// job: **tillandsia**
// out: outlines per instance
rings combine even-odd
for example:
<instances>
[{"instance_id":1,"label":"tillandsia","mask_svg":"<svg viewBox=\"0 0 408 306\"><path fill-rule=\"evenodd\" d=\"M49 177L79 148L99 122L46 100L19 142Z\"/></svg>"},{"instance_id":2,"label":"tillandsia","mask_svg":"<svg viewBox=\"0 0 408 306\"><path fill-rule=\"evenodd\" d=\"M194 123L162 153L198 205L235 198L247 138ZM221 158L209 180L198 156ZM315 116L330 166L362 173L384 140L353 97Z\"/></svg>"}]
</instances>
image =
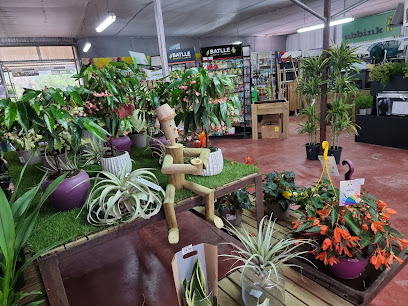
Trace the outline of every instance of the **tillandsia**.
<instances>
[{"instance_id":1,"label":"tillandsia","mask_svg":"<svg viewBox=\"0 0 408 306\"><path fill-rule=\"evenodd\" d=\"M123 222L130 222L140 217L146 219L151 217L159 212L164 198L164 191L158 184L156 176L147 168L142 168L132 171L128 176L126 172L126 166L117 176L105 171L101 171L95 178L95 183L84 206L88 209L87 219L90 224L98 225L113 224Z\"/></svg>"},{"instance_id":2,"label":"tillandsia","mask_svg":"<svg viewBox=\"0 0 408 306\"><path fill-rule=\"evenodd\" d=\"M340 257L364 259L371 257L370 262L377 270L383 265L389 269L394 260L402 264L402 260L394 252L393 243L402 251L403 247L408 247L408 240L400 233L390 226L390 222L391 216L397 212L388 206L384 201L378 199L370 194L363 192L359 203L352 205L340 206L338 197L330 198L326 197L324 201L320 201L320 195L311 197L309 202L304 209L297 211L301 216L293 222L296 232L303 233L315 233L314 239L321 245L313 251L317 259L323 261L325 265L333 265L339 262Z\"/></svg>"}]
</instances>

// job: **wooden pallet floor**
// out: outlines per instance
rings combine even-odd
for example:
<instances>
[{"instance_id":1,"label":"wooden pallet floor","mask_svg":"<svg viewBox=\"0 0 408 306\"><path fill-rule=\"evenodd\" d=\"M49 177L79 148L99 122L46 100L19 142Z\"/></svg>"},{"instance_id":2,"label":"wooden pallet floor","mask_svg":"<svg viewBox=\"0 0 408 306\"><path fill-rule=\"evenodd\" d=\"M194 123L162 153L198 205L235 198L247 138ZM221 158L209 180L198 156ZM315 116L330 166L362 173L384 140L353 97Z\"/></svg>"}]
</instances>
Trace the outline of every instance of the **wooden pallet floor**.
<instances>
[{"instance_id":1,"label":"wooden pallet floor","mask_svg":"<svg viewBox=\"0 0 408 306\"><path fill-rule=\"evenodd\" d=\"M285 297L287 305L352 305L340 297L319 285L312 280L289 268L283 270L287 279L285 285L286 293ZM218 304L222 306L237 305L244 305L242 298L241 285L241 275L240 271L235 271L219 281ZM38 268L36 264L32 264L24 271L25 279L25 285L22 291L27 292L35 290L43 290L44 286ZM244 210L242 223L240 227L246 229L251 233L257 234L257 228L255 210ZM291 221L295 219L292 215L288 221L280 221L275 224L275 238L287 233L291 230ZM203 213L203 207L197 207L195 212ZM18 305L25 305L31 299L25 299ZM46 301L40 305L49 305Z\"/></svg>"}]
</instances>

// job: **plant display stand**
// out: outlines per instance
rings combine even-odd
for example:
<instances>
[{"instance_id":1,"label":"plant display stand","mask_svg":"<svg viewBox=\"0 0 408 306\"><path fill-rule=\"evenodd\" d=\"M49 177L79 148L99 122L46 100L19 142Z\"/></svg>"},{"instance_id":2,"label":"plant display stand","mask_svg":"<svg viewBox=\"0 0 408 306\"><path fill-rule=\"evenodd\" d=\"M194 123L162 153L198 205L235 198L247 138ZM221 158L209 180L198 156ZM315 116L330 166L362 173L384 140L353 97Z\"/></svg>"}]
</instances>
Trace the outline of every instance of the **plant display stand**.
<instances>
[{"instance_id":1,"label":"plant display stand","mask_svg":"<svg viewBox=\"0 0 408 306\"><path fill-rule=\"evenodd\" d=\"M289 138L289 102L285 100L277 100L275 101L270 101L254 102L252 105L252 139L254 140L258 139L258 128L257 121L258 123L257 117L258 115L277 114L282 114L282 136L284 138Z\"/></svg>"},{"instance_id":2,"label":"plant display stand","mask_svg":"<svg viewBox=\"0 0 408 306\"><path fill-rule=\"evenodd\" d=\"M69 305L67 296L65 291L64 284L60 269L60 264L65 262L76 255L108 242L119 238L123 235L130 233L145 226L165 219L163 211L149 219L139 219L131 223L108 228L100 232L85 237L52 250L39 259L38 263L49 300L50 305ZM230 183L215 189L214 194L216 199L244 187L255 184L255 190L258 195L256 198L256 222L258 225L263 216L262 174L252 174ZM176 214L183 212L204 204L204 199L200 196L195 196L175 203L175 210ZM180 244L179 248L184 247ZM164 224L162 228L166 229Z\"/></svg>"}]
</instances>

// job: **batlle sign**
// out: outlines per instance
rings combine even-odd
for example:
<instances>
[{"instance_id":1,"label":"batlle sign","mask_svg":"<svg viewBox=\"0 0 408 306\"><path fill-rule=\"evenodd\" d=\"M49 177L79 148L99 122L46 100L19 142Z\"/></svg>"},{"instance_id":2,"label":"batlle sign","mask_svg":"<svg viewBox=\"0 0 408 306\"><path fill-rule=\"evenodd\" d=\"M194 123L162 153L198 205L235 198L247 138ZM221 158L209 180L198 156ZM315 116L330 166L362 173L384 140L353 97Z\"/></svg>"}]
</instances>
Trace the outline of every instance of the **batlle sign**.
<instances>
[{"instance_id":1,"label":"batlle sign","mask_svg":"<svg viewBox=\"0 0 408 306\"><path fill-rule=\"evenodd\" d=\"M168 56L168 62L169 64L176 63L184 62L195 61L195 48L182 48L184 49L168 50L167 54Z\"/></svg>"},{"instance_id":2,"label":"batlle sign","mask_svg":"<svg viewBox=\"0 0 408 306\"><path fill-rule=\"evenodd\" d=\"M223 46L219 46L202 48L201 50L201 54L204 61L207 60L217 59L224 58L241 57L242 55L242 46L240 45L225 45Z\"/></svg>"}]
</instances>

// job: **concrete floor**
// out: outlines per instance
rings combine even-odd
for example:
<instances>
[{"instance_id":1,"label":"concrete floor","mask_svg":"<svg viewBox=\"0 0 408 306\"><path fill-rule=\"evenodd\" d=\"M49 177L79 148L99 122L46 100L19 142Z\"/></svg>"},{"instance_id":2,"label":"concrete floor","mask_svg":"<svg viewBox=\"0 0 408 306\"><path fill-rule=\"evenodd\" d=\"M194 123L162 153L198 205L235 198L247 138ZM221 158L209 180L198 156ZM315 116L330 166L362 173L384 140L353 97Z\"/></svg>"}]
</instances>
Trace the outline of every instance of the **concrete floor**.
<instances>
[{"instance_id":1,"label":"concrete floor","mask_svg":"<svg viewBox=\"0 0 408 306\"><path fill-rule=\"evenodd\" d=\"M352 178L365 178L365 186L366 190L385 202L397 211L392 220L392 226L404 234L408 236L408 178L408 150L398 149L354 142L354 136L345 133L340 136L340 144L343 148L342 160L347 159L351 160L356 168ZM318 180L322 169L319 161L306 161L305 143L309 141L307 135L298 136L296 130L297 117L290 117L290 137L286 139L261 139L257 140L247 139L241 139L211 138L210 145L222 148L224 157L233 161L245 162L245 156L251 156L263 173L275 171L295 171L297 186L306 186ZM408 296L408 268L405 268L390 282L374 300L370 305L406 305L406 302L402 302L401 297ZM338 188L340 180L344 179L344 174L348 171L348 167L340 164L339 168L340 176L333 180ZM407 137L402 130L401 137Z\"/></svg>"}]
</instances>

